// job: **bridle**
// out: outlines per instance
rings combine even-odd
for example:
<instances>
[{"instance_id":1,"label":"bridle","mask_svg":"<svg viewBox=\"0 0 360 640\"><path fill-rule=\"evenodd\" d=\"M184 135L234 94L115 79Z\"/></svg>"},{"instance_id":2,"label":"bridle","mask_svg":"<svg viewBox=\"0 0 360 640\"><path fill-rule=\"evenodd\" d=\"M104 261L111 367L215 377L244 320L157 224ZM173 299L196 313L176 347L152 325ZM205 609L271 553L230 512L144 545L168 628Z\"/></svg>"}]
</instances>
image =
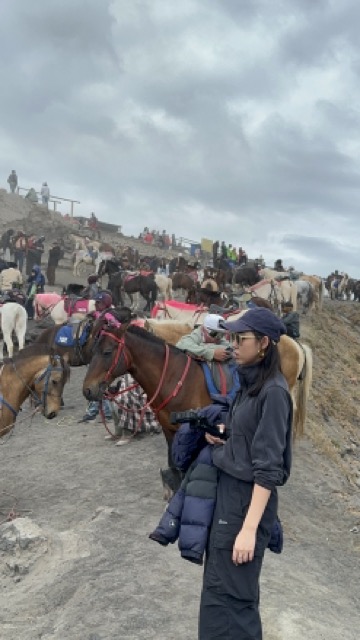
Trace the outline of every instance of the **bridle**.
<instances>
[{"instance_id":1,"label":"bridle","mask_svg":"<svg viewBox=\"0 0 360 640\"><path fill-rule=\"evenodd\" d=\"M14 361L9 362L12 366L15 373L29 393L34 402L35 408L41 406L46 410L47 401L48 397L52 395L49 391L49 385L51 376L53 372L60 371L64 373L64 367L62 364L62 358L56 355L52 357L58 362L60 362L60 366L57 365L53 366L50 362L46 368L39 375L35 377L31 385L28 384L22 377L18 370ZM11 411L15 419L19 413L11 404L7 402L2 394L0 394L0 409L4 406ZM44 386L40 397L33 386L41 382L44 381ZM3 363L0 373L0 378L2 373L4 365Z\"/></svg>"},{"instance_id":2,"label":"bridle","mask_svg":"<svg viewBox=\"0 0 360 640\"><path fill-rule=\"evenodd\" d=\"M170 352L169 345L165 342L165 361L158 385L152 397L149 399L141 410L139 422L136 431L137 431L141 425L146 410L150 407L157 417L161 409L165 408L170 401L177 396L182 387L189 370L191 362L191 357L186 356L186 363L180 379L176 383L174 388L166 398L156 407L152 405L158 397L162 388L168 368ZM105 377L104 381L108 387L110 377L116 369L122 356L124 357L126 370L128 370L131 363L131 358L126 348L124 334L120 337L108 331L104 330L100 332L100 336L106 336L117 343L117 349L110 367ZM114 396L118 395L118 392L112 394L109 389L104 396L111 400L114 400ZM132 385L120 392L121 395L138 385Z\"/></svg>"}]
</instances>

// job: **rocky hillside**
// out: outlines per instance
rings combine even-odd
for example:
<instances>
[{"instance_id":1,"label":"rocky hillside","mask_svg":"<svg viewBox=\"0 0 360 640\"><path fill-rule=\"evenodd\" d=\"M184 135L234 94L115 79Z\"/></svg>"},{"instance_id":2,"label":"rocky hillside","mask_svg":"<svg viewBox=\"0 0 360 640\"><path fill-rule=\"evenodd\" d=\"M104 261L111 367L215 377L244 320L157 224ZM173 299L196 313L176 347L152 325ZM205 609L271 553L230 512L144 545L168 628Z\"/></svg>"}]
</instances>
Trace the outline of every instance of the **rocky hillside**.
<instances>
[{"instance_id":1,"label":"rocky hillside","mask_svg":"<svg viewBox=\"0 0 360 640\"><path fill-rule=\"evenodd\" d=\"M63 217L60 213L49 210L40 204L33 204L16 194L10 194L0 188L0 236L6 229L13 228L15 231L21 229L27 234L33 233L37 235L44 235L46 239L45 249L47 249L51 242L60 238L66 239L69 233L77 233L77 227L72 223ZM155 247L149 248L136 238L117 234L102 232L101 236L103 241L111 244L114 248L118 250L127 245L139 250L140 254L145 255L163 255L165 251ZM177 252L167 251L166 255L172 257L178 254Z\"/></svg>"},{"instance_id":2,"label":"rocky hillside","mask_svg":"<svg viewBox=\"0 0 360 640\"><path fill-rule=\"evenodd\" d=\"M360 498L351 498L352 489L360 488L360 411L359 398L360 370L360 307L358 303L325 300L323 313L310 315L302 321L301 340L312 347L314 360L312 393L308 411L307 434L316 448L342 472L349 484L349 506L357 509L360 525Z\"/></svg>"}]
</instances>

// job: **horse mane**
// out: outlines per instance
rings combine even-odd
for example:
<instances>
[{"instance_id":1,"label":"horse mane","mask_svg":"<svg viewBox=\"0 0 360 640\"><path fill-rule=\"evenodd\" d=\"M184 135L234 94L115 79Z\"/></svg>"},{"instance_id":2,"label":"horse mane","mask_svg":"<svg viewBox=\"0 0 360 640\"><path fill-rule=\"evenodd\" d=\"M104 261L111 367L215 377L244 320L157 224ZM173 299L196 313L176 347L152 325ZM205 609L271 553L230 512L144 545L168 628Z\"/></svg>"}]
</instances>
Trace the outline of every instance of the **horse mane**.
<instances>
[{"instance_id":1,"label":"horse mane","mask_svg":"<svg viewBox=\"0 0 360 640\"><path fill-rule=\"evenodd\" d=\"M16 353L13 359L17 362L28 358L32 358L37 356L50 355L53 353L53 349L48 345L44 343L36 343L29 345L23 349ZM7 362L12 360L7 358Z\"/></svg>"},{"instance_id":2,"label":"horse mane","mask_svg":"<svg viewBox=\"0 0 360 640\"><path fill-rule=\"evenodd\" d=\"M183 353L178 348L168 343L160 337L140 327L131 324L127 330L128 334L129 333L144 339L148 342L159 345L164 346L166 343L170 349L174 353Z\"/></svg>"}]
</instances>

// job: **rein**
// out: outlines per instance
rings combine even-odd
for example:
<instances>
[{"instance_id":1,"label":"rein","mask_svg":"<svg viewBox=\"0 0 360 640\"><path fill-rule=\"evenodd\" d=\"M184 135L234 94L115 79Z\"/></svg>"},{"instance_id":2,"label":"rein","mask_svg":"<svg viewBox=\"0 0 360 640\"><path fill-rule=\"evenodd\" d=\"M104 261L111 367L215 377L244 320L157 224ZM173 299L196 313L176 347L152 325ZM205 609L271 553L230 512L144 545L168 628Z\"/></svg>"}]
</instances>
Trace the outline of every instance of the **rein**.
<instances>
[{"instance_id":1,"label":"rein","mask_svg":"<svg viewBox=\"0 0 360 640\"><path fill-rule=\"evenodd\" d=\"M181 378L177 382L174 388L166 398L155 408L153 404L157 398L162 388L167 371L169 362L170 350L169 345L165 343L165 360L159 382L153 395L145 404L141 411L139 421L133 436L137 433L142 423L145 412L150 406L157 418L160 411L166 407L171 400L177 396L182 387L188 373L191 363L191 356L186 356L187 360ZM126 347L124 337L119 338L115 335L106 331L102 331L100 335L105 335L119 344L117 350L110 368L105 377L105 382L108 382L110 375L115 371L123 351L124 354L127 371L131 362ZM107 392L104 396L114 401L114 394ZM135 384L121 391L122 394L139 385ZM129 412L136 412L133 410L125 409Z\"/></svg>"},{"instance_id":2,"label":"rein","mask_svg":"<svg viewBox=\"0 0 360 640\"><path fill-rule=\"evenodd\" d=\"M17 377L22 383L34 402L35 410L33 413L42 405L45 411L47 400L47 398L52 395L49 392L49 383L51 375L54 371L64 371L63 366L52 366L50 362L45 370L39 375L35 377L32 384L37 384L45 380L44 387L40 398L35 390L21 376L16 366L15 362L11 361L8 363L11 364ZM11 411L15 418L14 422L1 429L0 430L0 437L3 432L7 431L15 426L16 418L19 412L7 402L2 394L0 394L0 409L4 406ZM54 358L61 363L61 357L55 355ZM5 364L3 364L0 373L0 379L5 365Z\"/></svg>"}]
</instances>

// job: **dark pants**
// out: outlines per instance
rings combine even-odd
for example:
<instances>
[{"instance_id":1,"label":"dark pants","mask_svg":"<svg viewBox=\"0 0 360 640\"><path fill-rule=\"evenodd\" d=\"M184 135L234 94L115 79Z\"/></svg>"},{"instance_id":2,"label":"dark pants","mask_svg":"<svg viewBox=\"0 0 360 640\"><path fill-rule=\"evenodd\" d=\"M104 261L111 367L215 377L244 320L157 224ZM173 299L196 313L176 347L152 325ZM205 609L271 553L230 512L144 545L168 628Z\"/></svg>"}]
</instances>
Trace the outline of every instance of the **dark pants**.
<instances>
[{"instance_id":1,"label":"dark pants","mask_svg":"<svg viewBox=\"0 0 360 640\"><path fill-rule=\"evenodd\" d=\"M32 298L30 299L28 299L25 305L25 309L26 309L28 315L28 319L33 319L34 317L34 305L33 307L34 299Z\"/></svg>"},{"instance_id":2,"label":"dark pants","mask_svg":"<svg viewBox=\"0 0 360 640\"><path fill-rule=\"evenodd\" d=\"M16 262L18 266L18 268L22 273L25 257L25 251L21 250L15 249L14 253L14 257Z\"/></svg>"},{"instance_id":3,"label":"dark pants","mask_svg":"<svg viewBox=\"0 0 360 640\"><path fill-rule=\"evenodd\" d=\"M253 485L239 480L221 472L218 485L216 506L210 535L204 574L199 617L199 640L262 640L262 630L259 609L259 581L264 553L270 538L272 526L275 520L277 511L277 493L272 494L258 528L254 560L240 565L235 565L232 561L232 551L235 539L241 528L252 496Z\"/></svg>"},{"instance_id":4,"label":"dark pants","mask_svg":"<svg viewBox=\"0 0 360 640\"><path fill-rule=\"evenodd\" d=\"M56 268L57 267L48 265L46 274L48 283L50 286L54 286L55 284L55 272Z\"/></svg>"}]
</instances>

